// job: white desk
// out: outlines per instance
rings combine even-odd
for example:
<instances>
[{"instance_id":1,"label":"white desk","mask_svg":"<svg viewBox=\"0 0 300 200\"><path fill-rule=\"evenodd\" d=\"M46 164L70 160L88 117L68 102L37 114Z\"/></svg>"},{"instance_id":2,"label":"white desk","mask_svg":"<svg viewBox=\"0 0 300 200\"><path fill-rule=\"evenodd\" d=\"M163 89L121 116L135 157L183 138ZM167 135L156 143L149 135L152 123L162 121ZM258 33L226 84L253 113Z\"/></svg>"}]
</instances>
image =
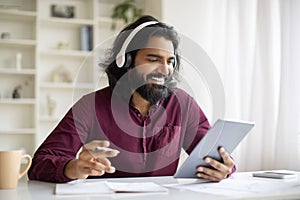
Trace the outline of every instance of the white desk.
<instances>
[{"instance_id":1,"label":"white desk","mask_svg":"<svg viewBox=\"0 0 300 200\"><path fill-rule=\"evenodd\" d=\"M298 185L291 188L281 190L277 190L270 193L258 194L251 196L241 197L235 198L227 196L219 196L206 193L194 192L194 191L179 189L169 188L169 191L166 193L142 193L140 194L120 193L101 195L92 194L90 195L82 195L68 196L56 195L54 194L55 184L37 181L32 181L20 180L17 190L0 190L0 200L49 200L56 199L71 200L78 199L82 200L105 199L119 199L124 200L128 199L133 200L153 200L157 199L162 200L182 200L203 199L207 200L212 199L277 199L300 199L300 173L298 173L298 178L294 180ZM110 179L104 179L109 181L126 182L153 182L157 183L161 185L168 184L177 183L177 180L172 177L145 177L143 178L132 178ZM236 180L253 180L252 173L250 172L241 172L239 173L235 173L233 177ZM95 180L86 180L89 181L97 181ZM267 180L272 181L271 178Z\"/></svg>"}]
</instances>

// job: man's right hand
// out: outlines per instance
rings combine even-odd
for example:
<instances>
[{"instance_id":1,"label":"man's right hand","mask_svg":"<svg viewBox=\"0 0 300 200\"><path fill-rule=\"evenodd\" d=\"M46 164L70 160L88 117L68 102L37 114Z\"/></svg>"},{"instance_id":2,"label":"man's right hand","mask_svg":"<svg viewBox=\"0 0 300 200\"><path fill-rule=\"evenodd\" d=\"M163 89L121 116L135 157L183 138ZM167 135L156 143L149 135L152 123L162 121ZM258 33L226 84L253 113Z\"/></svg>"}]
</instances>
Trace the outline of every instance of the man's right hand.
<instances>
[{"instance_id":1,"label":"man's right hand","mask_svg":"<svg viewBox=\"0 0 300 200\"><path fill-rule=\"evenodd\" d=\"M110 157L114 157L118 155L119 151L114 149L110 150L102 147L108 147L110 142L103 140L94 140L89 143L85 144L82 148L82 150L79 155L78 159L74 159L68 162L65 168L64 173L65 176L71 179L84 179L90 176L101 176L105 173L115 173L115 167L111 166L111 162L106 158Z\"/></svg>"}]
</instances>

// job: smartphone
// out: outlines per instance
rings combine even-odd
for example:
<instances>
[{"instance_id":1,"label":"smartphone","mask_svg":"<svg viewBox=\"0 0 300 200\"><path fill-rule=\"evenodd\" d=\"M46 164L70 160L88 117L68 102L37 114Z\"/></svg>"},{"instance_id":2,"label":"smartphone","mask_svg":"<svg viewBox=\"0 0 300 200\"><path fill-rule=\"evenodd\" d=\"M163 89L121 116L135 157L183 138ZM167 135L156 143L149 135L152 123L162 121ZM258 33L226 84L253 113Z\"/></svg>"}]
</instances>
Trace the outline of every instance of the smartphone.
<instances>
[{"instance_id":1,"label":"smartphone","mask_svg":"<svg viewBox=\"0 0 300 200\"><path fill-rule=\"evenodd\" d=\"M257 172L252 174L253 176L254 177L269 178L282 179L286 179L295 178L298 176L294 173L290 173L278 172L270 172L266 171L268 172Z\"/></svg>"}]
</instances>

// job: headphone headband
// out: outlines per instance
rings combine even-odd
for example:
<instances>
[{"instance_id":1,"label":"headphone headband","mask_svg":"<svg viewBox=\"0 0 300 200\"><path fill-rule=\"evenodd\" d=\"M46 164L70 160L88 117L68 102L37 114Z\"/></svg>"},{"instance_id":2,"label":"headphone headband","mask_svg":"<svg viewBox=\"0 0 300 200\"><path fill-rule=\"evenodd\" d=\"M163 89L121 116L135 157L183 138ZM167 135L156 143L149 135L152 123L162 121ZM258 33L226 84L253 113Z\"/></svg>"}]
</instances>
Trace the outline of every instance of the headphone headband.
<instances>
[{"instance_id":1,"label":"headphone headband","mask_svg":"<svg viewBox=\"0 0 300 200\"><path fill-rule=\"evenodd\" d=\"M149 21L144 23L143 23L136 27L129 35L124 42L121 48L116 57L116 65L120 68L122 68L124 65L126 59L125 58L126 50L130 42L133 38L139 31L145 27L150 25L160 23L157 21Z\"/></svg>"}]
</instances>

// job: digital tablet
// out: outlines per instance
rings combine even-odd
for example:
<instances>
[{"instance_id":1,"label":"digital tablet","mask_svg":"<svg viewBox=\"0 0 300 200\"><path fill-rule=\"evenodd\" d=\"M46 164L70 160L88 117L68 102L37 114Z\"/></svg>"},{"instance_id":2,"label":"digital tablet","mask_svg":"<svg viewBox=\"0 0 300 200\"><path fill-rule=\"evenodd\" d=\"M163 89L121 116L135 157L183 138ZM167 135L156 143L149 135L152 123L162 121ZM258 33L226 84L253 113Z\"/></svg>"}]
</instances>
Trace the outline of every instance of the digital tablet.
<instances>
[{"instance_id":1,"label":"digital tablet","mask_svg":"<svg viewBox=\"0 0 300 200\"><path fill-rule=\"evenodd\" d=\"M225 120L218 119L212 127L208 131L206 134L193 150L190 155L185 161L182 165L177 171L174 176L176 178L198 178L196 175L197 172L196 169L199 166L205 166L210 167L210 165L203 161L205 157L210 157L214 159L218 160L222 162L222 159L218 151L219 147L224 147L230 155L233 151L243 139L247 134L254 126L254 123L250 122L241 122Z\"/></svg>"}]
</instances>

